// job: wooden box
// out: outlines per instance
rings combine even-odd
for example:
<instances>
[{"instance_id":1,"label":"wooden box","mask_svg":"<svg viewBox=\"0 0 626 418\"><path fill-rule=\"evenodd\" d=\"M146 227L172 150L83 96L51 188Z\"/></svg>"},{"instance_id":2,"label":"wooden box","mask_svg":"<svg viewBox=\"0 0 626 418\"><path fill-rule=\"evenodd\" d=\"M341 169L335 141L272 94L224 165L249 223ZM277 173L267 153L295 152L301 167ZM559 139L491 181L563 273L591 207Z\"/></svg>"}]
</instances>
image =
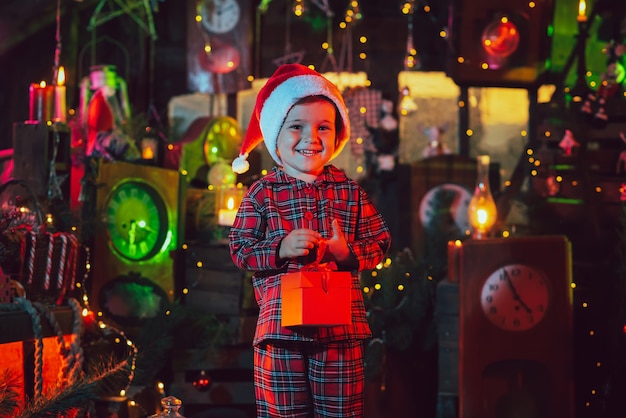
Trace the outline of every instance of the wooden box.
<instances>
[{"instance_id":1,"label":"wooden box","mask_svg":"<svg viewBox=\"0 0 626 418\"><path fill-rule=\"evenodd\" d=\"M185 304L196 307L206 312L217 315L239 315L242 305L243 284L245 279L245 273L235 267L230 257L227 246L190 246L185 255L185 287L189 290L185 297Z\"/></svg>"},{"instance_id":2,"label":"wooden box","mask_svg":"<svg viewBox=\"0 0 626 418\"><path fill-rule=\"evenodd\" d=\"M281 283L282 313L282 327L301 325L314 326L330 326L351 324L351 284L352 278L350 272L330 272L303 271L283 275Z\"/></svg>"}]
</instances>

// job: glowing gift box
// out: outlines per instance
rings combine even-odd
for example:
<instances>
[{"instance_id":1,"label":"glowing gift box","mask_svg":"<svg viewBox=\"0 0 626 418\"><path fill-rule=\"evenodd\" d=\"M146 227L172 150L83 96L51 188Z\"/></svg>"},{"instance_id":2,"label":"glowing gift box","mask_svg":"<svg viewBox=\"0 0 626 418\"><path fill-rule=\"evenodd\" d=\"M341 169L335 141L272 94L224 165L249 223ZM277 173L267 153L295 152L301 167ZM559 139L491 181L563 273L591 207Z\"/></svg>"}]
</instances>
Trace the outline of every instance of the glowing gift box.
<instances>
[{"instance_id":1,"label":"glowing gift box","mask_svg":"<svg viewBox=\"0 0 626 418\"><path fill-rule=\"evenodd\" d=\"M282 277L281 286L282 308L282 326L325 326L348 325L352 323L351 308L351 286L352 278L350 272L328 271L301 271L286 274Z\"/></svg>"}]
</instances>

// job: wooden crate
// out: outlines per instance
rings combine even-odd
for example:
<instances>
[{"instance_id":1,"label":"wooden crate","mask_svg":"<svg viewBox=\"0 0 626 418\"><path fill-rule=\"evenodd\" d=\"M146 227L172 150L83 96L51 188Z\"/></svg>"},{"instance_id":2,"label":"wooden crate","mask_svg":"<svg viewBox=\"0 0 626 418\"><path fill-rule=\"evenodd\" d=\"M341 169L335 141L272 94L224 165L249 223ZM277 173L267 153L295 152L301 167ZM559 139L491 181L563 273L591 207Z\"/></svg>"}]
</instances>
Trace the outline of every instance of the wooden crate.
<instances>
[{"instance_id":1,"label":"wooden crate","mask_svg":"<svg viewBox=\"0 0 626 418\"><path fill-rule=\"evenodd\" d=\"M236 268L230 258L227 247L221 246L192 246L185 253L185 276L184 285L188 292L185 297L185 304L198 308L206 312L218 315L239 315L242 306L243 288L245 273Z\"/></svg>"}]
</instances>

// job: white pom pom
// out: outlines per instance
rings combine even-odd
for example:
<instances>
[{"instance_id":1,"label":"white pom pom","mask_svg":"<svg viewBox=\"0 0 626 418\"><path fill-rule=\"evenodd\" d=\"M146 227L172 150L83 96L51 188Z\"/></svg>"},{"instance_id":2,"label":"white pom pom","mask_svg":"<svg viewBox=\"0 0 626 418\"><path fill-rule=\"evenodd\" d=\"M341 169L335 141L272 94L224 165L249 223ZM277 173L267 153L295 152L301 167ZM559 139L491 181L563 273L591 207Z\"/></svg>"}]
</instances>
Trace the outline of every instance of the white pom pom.
<instances>
[{"instance_id":1,"label":"white pom pom","mask_svg":"<svg viewBox=\"0 0 626 418\"><path fill-rule=\"evenodd\" d=\"M245 153L246 154L241 154L233 161L232 166L233 171L238 174L242 174L248 171L249 169L249 164L247 160L247 158L249 154Z\"/></svg>"}]
</instances>

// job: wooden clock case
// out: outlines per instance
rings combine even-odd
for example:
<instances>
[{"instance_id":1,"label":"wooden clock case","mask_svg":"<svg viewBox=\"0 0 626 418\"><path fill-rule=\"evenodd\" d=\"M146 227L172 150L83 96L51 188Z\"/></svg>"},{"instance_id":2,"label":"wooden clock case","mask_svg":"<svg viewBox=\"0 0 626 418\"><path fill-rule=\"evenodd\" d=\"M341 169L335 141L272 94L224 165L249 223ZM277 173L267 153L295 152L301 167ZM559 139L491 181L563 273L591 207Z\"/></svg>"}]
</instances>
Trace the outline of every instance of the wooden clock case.
<instances>
[{"instance_id":1,"label":"wooden clock case","mask_svg":"<svg viewBox=\"0 0 626 418\"><path fill-rule=\"evenodd\" d=\"M531 236L525 237L470 240L460 243L450 242L448 247L449 279L459 283L459 417L464 418L500 418L516 416L538 418L572 418L573 414L572 288L571 245L565 236ZM534 327L521 331L509 331L496 326L488 319L481 306L481 292L486 279L494 272L509 264L523 264L543 273L548 282L549 304L544 316Z\"/></svg>"}]
</instances>

